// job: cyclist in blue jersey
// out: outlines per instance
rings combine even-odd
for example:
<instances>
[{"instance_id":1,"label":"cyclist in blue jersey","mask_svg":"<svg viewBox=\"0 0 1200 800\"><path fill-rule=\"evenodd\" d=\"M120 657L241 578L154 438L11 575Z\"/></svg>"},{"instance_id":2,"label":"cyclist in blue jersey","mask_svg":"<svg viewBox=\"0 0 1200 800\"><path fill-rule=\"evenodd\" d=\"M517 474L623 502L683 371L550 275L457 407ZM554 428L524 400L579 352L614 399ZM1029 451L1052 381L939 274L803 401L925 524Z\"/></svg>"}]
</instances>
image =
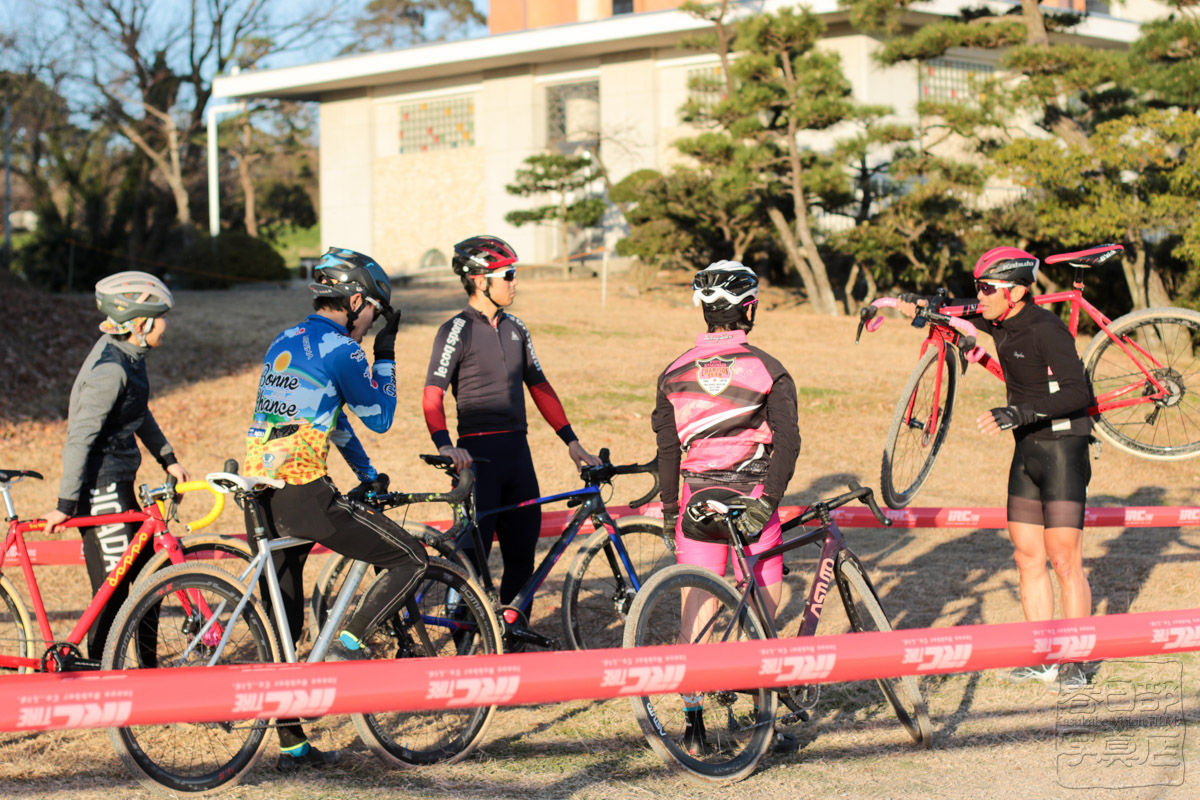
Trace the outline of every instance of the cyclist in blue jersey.
<instances>
[{"instance_id":1,"label":"cyclist in blue jersey","mask_svg":"<svg viewBox=\"0 0 1200 800\"><path fill-rule=\"evenodd\" d=\"M313 270L314 313L276 338L264 358L253 420L248 433L246 472L282 479L286 487L268 493L264 503L272 534L307 539L355 559L374 564L384 575L374 582L332 647L331 659L363 658L362 642L372 630L402 607L428 564L423 546L385 515L340 493L327 475L326 460L331 443L337 447L361 483L359 488L386 485L386 478L375 469L349 423L347 409L371 430L381 434L391 427L396 404L395 339L401 314L392 308L390 282L381 267L368 256L348 249L330 248ZM310 548L289 548L275 556L292 637L299 638L304 620L303 567ZM339 752L322 753L311 746L298 721L282 720L279 729L281 771L338 763ZM369 365L360 343L379 315L387 321L374 339L374 362Z\"/></svg>"}]
</instances>

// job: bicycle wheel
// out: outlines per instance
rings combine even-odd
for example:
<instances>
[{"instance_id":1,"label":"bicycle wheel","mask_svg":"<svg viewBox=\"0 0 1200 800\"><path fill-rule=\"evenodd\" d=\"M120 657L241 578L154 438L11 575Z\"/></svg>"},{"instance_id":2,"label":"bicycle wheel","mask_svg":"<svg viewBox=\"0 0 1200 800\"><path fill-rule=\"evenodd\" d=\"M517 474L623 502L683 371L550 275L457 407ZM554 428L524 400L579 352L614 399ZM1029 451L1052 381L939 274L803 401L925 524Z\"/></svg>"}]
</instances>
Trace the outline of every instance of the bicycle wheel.
<instances>
[{"instance_id":1,"label":"bicycle wheel","mask_svg":"<svg viewBox=\"0 0 1200 800\"><path fill-rule=\"evenodd\" d=\"M1167 390L1166 396L1155 401L1107 410L1094 416L1096 434L1117 449L1138 457L1155 460L1180 460L1200 455L1200 312L1175 308L1153 308L1130 313L1113 321L1111 332ZM1116 343L1101 332L1094 336L1084 355L1086 374L1099 401L1106 394L1117 394L1113 400L1134 399L1154 394L1158 391L1145 377L1142 371Z\"/></svg>"},{"instance_id":2,"label":"bicycle wheel","mask_svg":"<svg viewBox=\"0 0 1200 800\"><path fill-rule=\"evenodd\" d=\"M179 564L160 570L139 584L118 614L104 654L103 669L141 669L204 666L213 658L217 641L209 642L215 630L229 630L228 641L216 660L220 665L266 663L277 660L278 650L268 619L253 595L237 618L230 617L234 607L248 590L222 569L204 564ZM205 792L237 782L255 761L265 741L268 720L251 720L217 723L181 723L108 729L110 738L124 765L147 786L181 792ZM207 622L209 614L218 614L219 629L211 627L198 645L194 639Z\"/></svg>"},{"instance_id":3,"label":"bicycle wheel","mask_svg":"<svg viewBox=\"0 0 1200 800\"><path fill-rule=\"evenodd\" d=\"M909 505L927 478L945 440L951 420L956 395L959 367L956 351L949 346L942 352L931 345L920 359L898 401L887 436L882 461L880 491L889 508L899 509Z\"/></svg>"},{"instance_id":4,"label":"bicycle wheel","mask_svg":"<svg viewBox=\"0 0 1200 800\"><path fill-rule=\"evenodd\" d=\"M0 574L0 656L15 658L33 658L36 639L32 622L20 595L6 576ZM2 667L4 674L28 673L34 671L29 667L14 667Z\"/></svg>"},{"instance_id":5,"label":"bicycle wheel","mask_svg":"<svg viewBox=\"0 0 1200 800\"><path fill-rule=\"evenodd\" d=\"M676 691L631 698L636 719L653 750L668 764L700 783L740 780L751 774L771 742L777 701L773 690L762 688L704 692L702 696L708 749L694 748L694 754L682 745L686 722L683 697ZM727 582L705 569L690 565L677 565L663 569L651 577L632 604L624 635L625 648L680 643L684 592L689 593L700 610L690 641L728 641L766 638L763 627L756 614L744 608L738 613L739 597Z\"/></svg>"},{"instance_id":6,"label":"bicycle wheel","mask_svg":"<svg viewBox=\"0 0 1200 800\"><path fill-rule=\"evenodd\" d=\"M574 560L564 583L562 606L562 624L566 641L575 649L591 649L621 646L626 617L638 590L618 557L607 530L602 528L591 536ZM661 520L638 516L616 519L616 523L621 542L630 560L639 585L643 585L655 571L675 563L673 539L664 539Z\"/></svg>"},{"instance_id":7,"label":"bicycle wheel","mask_svg":"<svg viewBox=\"0 0 1200 800\"><path fill-rule=\"evenodd\" d=\"M494 654L500 652L501 633L492 609L479 588L456 565L434 557L429 565L408 606L368 635L364 643L373 658L442 657ZM394 711L352 715L355 727L363 741L383 760L404 767L456 762L470 753L483 735L494 713L495 705L419 711Z\"/></svg>"},{"instance_id":8,"label":"bicycle wheel","mask_svg":"<svg viewBox=\"0 0 1200 800\"><path fill-rule=\"evenodd\" d=\"M237 577L252 559L249 546L244 539L226 535L199 533L182 536L178 540L186 560L190 562L208 563L222 568ZM139 574L139 579L171 565L168 551L158 550Z\"/></svg>"},{"instance_id":9,"label":"bicycle wheel","mask_svg":"<svg viewBox=\"0 0 1200 800\"><path fill-rule=\"evenodd\" d=\"M852 629L857 632L870 631L891 631L892 627L879 601L878 596L862 565L853 554L843 549L838 555L835 568L836 581ZM897 677L877 679L877 683L902 724L916 743L930 746L932 739L932 729L925 701L915 676L907 675Z\"/></svg>"},{"instance_id":10,"label":"bicycle wheel","mask_svg":"<svg viewBox=\"0 0 1200 800\"><path fill-rule=\"evenodd\" d=\"M325 622L329 605L336 598L354 560L335 552L322 569L314 586L309 600L311 613L307 618L313 642L317 639ZM465 571L471 580L476 580L476 576L468 558L460 551L455 549L452 542L448 541L444 532L422 523L406 523L405 530L424 544L429 555L439 557L451 562Z\"/></svg>"}]
</instances>

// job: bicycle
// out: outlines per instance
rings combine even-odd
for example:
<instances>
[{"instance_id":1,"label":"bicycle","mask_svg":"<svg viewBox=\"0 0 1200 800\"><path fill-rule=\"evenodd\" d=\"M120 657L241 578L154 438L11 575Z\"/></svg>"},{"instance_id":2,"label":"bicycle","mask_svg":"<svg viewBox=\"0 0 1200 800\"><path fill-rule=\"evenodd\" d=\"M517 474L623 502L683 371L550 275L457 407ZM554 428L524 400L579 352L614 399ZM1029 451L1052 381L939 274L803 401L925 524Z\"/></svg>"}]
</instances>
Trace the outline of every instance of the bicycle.
<instances>
[{"instance_id":1,"label":"bicycle","mask_svg":"<svg viewBox=\"0 0 1200 800\"><path fill-rule=\"evenodd\" d=\"M103 659L104 669L168 668L297 661L296 645L291 636L272 553L312 542L292 537L270 538L260 499L265 491L283 487L282 480L217 472L206 479L215 489L231 494L249 512L247 534L254 556L239 578L213 567L184 564L163 570L139 584L117 620ZM247 718L223 723L156 725L109 729L110 737L124 764L146 785L182 792L205 792L236 782L253 766L265 743L269 720L254 717L261 707L247 709ZM476 585L455 565L434 557L404 608L363 636L363 645L370 658L439 657L501 653L501 634L490 605ZM492 718L494 706L433 711L389 712L350 715L359 735L372 751L388 762L405 767L458 761L472 751ZM306 660L311 663L324 660L369 566L356 560L351 567ZM472 488L469 478L450 494L410 495L416 501L459 503ZM255 590L264 578L274 618L269 618Z\"/></svg>"},{"instance_id":2,"label":"bicycle","mask_svg":"<svg viewBox=\"0 0 1200 800\"><path fill-rule=\"evenodd\" d=\"M1177 460L1200 456L1200 311L1166 307L1138 310L1112 321L1083 297L1083 270L1104 264L1124 249L1117 243L1046 257L1046 264L1068 262L1074 269L1073 289L1032 297L1037 305L1069 303L1068 329L1077 337L1081 311L1099 327L1083 354L1084 369L1096 395L1096 405L1089 409L1098 438L1131 455L1152 460ZM959 317L967 307L948 305L943 289L928 308L919 308L913 326L930 325L918 361L896 405L884 447L880 492L889 508L907 507L925 482L944 443L953 412L960 372L976 361L1002 382L1005 377L998 361L975 343L975 328ZM898 305L897 298L882 298L861 310L856 342L864 329L876 331L883 321L878 309Z\"/></svg>"},{"instance_id":3,"label":"bicycle","mask_svg":"<svg viewBox=\"0 0 1200 800\"><path fill-rule=\"evenodd\" d=\"M572 560L562 591L561 622L564 639L570 649L590 649L619 646L625 617L646 577L662 566L674 562L672 537L664 535L661 520L643 516L629 516L614 520L607 512L601 489L617 475L651 473L655 484L645 495L629 504L635 507L647 503L658 491L656 461L643 464L612 465L607 448L600 450L601 466L585 466L579 471L585 487L563 493L531 499L521 503L476 513L473 494L452 507L454 518L449 530L430 534L444 544L449 542L463 562L470 563L462 551L469 541L477 552L483 552L477 518L531 505L566 500L575 511L534 572L510 604L502 605L486 562L476 577L495 607L503 629L506 650L529 646L557 650L561 643L532 629L528 623L533 599L560 558L590 518L595 530ZM313 617L320 620L325 602L345 570L345 558L327 566L312 594ZM367 501L383 511L404 500L406 495L368 495ZM448 457L421 455L422 460L455 478L459 477Z\"/></svg>"},{"instance_id":4,"label":"bicycle","mask_svg":"<svg viewBox=\"0 0 1200 800\"><path fill-rule=\"evenodd\" d=\"M786 531L816 519L820 526L747 559L747 536L741 504L706 503L713 519L723 519L729 532L732 553L744 577L737 586L703 567L679 564L655 573L635 600L626 625L623 643L626 648L683 643L687 644L780 638L775 621L766 613L762 591L753 577L753 565L759 560L786 553L808 544L821 542L821 552L795 636L813 636L817 631L831 583L836 582L852 631L889 631L892 627L863 564L849 548L830 511L854 500L861 500L885 526L891 524L875 503L872 490L851 482L849 492L814 504L806 512L782 525ZM819 697L819 684L803 684L774 688L733 689L704 693L709 751L688 752L680 743L686 726L682 695L674 693L631 698L637 723L654 751L666 762L701 783L739 780L751 774L771 743L776 723L787 725L805 720ZM877 683L915 744L929 746L933 735L924 697L914 676L878 679ZM690 609L695 609L690 638L683 635L685 591ZM787 712L779 714L778 701L786 705Z\"/></svg>"},{"instance_id":5,"label":"bicycle","mask_svg":"<svg viewBox=\"0 0 1200 800\"><path fill-rule=\"evenodd\" d=\"M3 499L8 530L0 556L0 670L19 672L59 672L100 669L100 661L83 657L79 646L119 585L129 578L130 569L137 557L152 541L157 550L139 573L143 578L171 564L228 557L249 561L251 557L246 543L235 537L196 533L176 538L168 528L167 520L176 520L179 494L210 488L203 480L176 484L173 479L158 487L139 486L140 509L111 514L71 517L61 527L80 528L132 522L142 524L114 568L64 640L55 640L24 534L44 530L45 520L18 520L10 486L24 479L44 479L40 473L30 470L0 469L0 495ZM3 569L11 556L20 565L34 613L32 618L20 594ZM216 492L209 512L186 526L189 532L198 530L220 517L225 498Z\"/></svg>"}]
</instances>

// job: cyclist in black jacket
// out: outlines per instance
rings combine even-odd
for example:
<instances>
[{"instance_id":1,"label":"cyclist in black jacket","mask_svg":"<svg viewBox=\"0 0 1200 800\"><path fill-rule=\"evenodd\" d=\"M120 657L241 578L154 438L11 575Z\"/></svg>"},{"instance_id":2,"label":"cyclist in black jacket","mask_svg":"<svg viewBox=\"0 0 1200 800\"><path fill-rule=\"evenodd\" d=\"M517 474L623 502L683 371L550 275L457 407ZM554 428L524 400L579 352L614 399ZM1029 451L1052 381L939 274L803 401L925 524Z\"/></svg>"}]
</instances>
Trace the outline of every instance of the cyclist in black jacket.
<instances>
[{"instance_id":1,"label":"cyclist in black jacket","mask_svg":"<svg viewBox=\"0 0 1200 800\"><path fill-rule=\"evenodd\" d=\"M963 316L993 336L1006 383L1008 405L988 410L977 419L978 430L989 436L1011 429L1016 440L1008 481L1008 529L1014 545L1024 615L1028 621L1050 620L1054 614L1054 596L1047 560L1058 578L1062 609L1065 619L1091 615L1091 592L1082 564L1082 533L1087 487L1091 474L1088 450L1092 425L1088 409L1096 403L1069 329L1054 313L1028 300L1040 261L1029 253L1014 247L997 247L983 254L975 266L976 302L965 301ZM1050 685L1061 675L1058 665L1016 667L1006 677L1012 681L1040 680ZM1061 670L1062 687L1077 690L1088 682L1081 664L1068 662ZM900 312L913 317L915 297L906 296Z\"/></svg>"}]
</instances>

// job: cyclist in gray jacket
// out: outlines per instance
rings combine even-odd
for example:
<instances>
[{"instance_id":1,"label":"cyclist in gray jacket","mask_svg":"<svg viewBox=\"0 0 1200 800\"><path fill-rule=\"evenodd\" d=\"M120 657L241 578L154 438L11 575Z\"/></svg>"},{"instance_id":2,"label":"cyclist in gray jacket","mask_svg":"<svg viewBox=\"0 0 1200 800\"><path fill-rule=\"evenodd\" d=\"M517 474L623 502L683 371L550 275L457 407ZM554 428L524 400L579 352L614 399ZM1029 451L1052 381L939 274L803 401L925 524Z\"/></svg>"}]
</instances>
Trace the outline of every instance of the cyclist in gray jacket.
<instances>
[{"instance_id":1,"label":"cyclist in gray jacket","mask_svg":"<svg viewBox=\"0 0 1200 800\"><path fill-rule=\"evenodd\" d=\"M57 508L45 515L49 534L70 516L112 514L139 508L133 485L141 462L138 439L167 472L182 482L190 478L148 408L149 388L144 356L162 343L167 324L164 315L174 304L170 290L157 278L144 272L126 271L102 279L96 286L97 307L107 316L99 326L104 335L97 341L78 372L70 396L67 439L62 454L63 469ZM119 560L139 527L136 523L119 523L81 529L84 556L93 592L97 591ZM91 660L100 660L110 626L133 581L122 581L89 632L88 650ZM153 553L147 547L134 562L130 570L135 575Z\"/></svg>"}]
</instances>

